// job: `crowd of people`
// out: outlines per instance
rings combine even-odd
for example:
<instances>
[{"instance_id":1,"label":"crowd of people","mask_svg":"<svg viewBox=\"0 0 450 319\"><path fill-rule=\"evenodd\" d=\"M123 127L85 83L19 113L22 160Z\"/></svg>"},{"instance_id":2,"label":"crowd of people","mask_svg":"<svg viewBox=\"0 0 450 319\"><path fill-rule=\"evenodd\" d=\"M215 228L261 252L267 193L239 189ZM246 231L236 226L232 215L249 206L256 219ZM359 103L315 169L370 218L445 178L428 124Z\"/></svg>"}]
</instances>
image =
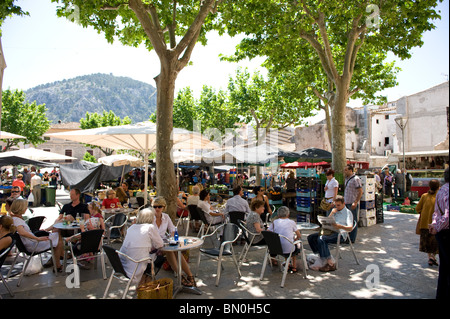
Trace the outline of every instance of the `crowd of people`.
<instances>
[{"instance_id":1,"label":"crowd of people","mask_svg":"<svg viewBox=\"0 0 450 319\"><path fill-rule=\"evenodd\" d=\"M250 232L255 234L254 245L266 245L261 231L267 229L285 236L293 242L302 236L295 223L290 217L289 207L283 206L277 209L277 215L273 217L273 212L262 187L253 187L254 197L250 203L243 196L243 188L238 185L233 188L233 195L227 201L223 210L219 211L212 205L209 190L199 183L192 188L191 196L181 191L177 200L178 216L190 205L195 205L202 210L209 224L225 223L229 212L242 212L246 214L245 223ZM445 184L441 186L437 179L430 181L428 193L422 195L416 209L420 216L417 226L417 233L420 237L419 250L427 254L428 264L432 266L439 266L439 275L437 297L441 299L448 298L449 290L449 233L448 226L449 205L448 201L449 189L449 168L445 172ZM307 241L313 253L317 254L322 262L314 269L325 272L337 270L328 245L337 242L338 231L342 230L343 240L355 242L357 234L357 218L362 192L362 185L351 164L344 167L344 195L337 195L339 186L331 169L326 172L327 181L324 187L326 201L330 204L326 215L334 218L336 231L321 230L308 236ZM176 230L174 223L166 212L167 204L165 199L160 196L151 200L151 206L140 210L132 225L128 228L120 251L136 260L150 255L157 266L161 266L165 260L174 272L178 272L178 255L170 252L163 252L162 248L169 237L173 237ZM57 271L63 271L58 258L63 254L63 241L60 230L50 227L44 230L48 232L47 236L39 237L32 233L22 217L28 207L26 200L20 198L21 189L19 185L14 185L12 195L7 201L7 210L10 216L2 216L0 220L0 251L7 248L11 242L11 233L17 231L30 250L33 242L39 241L39 249L45 249L53 244ZM71 202L63 206L60 214L55 223L65 219L72 221L80 214L86 222L82 231L93 229L106 229L99 206L94 204L87 205L81 202L79 190L73 188L70 192ZM108 190L107 197L102 204L103 208L109 208L112 202L118 207L127 200L129 182L124 182L120 187L124 194L121 200L118 195L121 191ZM185 257L181 256L182 284L189 287L196 286L195 278ZM296 256L299 252L297 247L282 239L283 254L292 254L293 258L289 268L291 273L297 272ZM385 193L390 191L388 181L396 179L387 169L377 182L382 185ZM146 272L150 274L149 266L141 265L135 277L136 284ZM122 258L125 269L130 276L135 264L128 259ZM78 235L67 239L76 242L81 240ZM45 266L52 266L53 260L49 260ZM277 262L275 256L271 256L273 264ZM398 180L403 179L403 175L399 175ZM198 223L193 227L198 231Z\"/></svg>"}]
</instances>

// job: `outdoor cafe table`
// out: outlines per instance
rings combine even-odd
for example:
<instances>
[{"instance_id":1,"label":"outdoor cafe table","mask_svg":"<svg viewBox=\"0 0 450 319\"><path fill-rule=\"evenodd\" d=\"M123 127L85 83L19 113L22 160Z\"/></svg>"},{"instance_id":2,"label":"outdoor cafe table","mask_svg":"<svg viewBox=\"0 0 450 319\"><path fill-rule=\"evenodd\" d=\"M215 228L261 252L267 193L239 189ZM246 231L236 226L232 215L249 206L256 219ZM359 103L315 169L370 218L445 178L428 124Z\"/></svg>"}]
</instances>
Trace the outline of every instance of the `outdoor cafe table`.
<instances>
[{"instance_id":1,"label":"outdoor cafe table","mask_svg":"<svg viewBox=\"0 0 450 319\"><path fill-rule=\"evenodd\" d=\"M117 207L119 208L113 208L103 209L101 210L103 215L104 215L105 219L110 215L119 213L123 213L126 215L136 210L133 208L123 208Z\"/></svg>"},{"instance_id":2,"label":"outdoor cafe table","mask_svg":"<svg viewBox=\"0 0 450 319\"><path fill-rule=\"evenodd\" d=\"M181 258L185 258L182 255L182 251L198 248L203 244L204 240L200 238L189 236L180 236L179 240L177 245L169 245L169 243L165 243L165 246L160 250L168 252L177 252L178 257L177 282L177 286L173 293L173 299L180 292L187 292L194 293L198 295L202 294L201 290L196 287L186 287L182 285L181 280L182 275L181 262Z\"/></svg>"},{"instance_id":3,"label":"outdoor cafe table","mask_svg":"<svg viewBox=\"0 0 450 319\"><path fill-rule=\"evenodd\" d=\"M311 231L318 230L320 227L320 225L314 223L302 222L297 222L297 229L301 231Z\"/></svg>"}]
</instances>

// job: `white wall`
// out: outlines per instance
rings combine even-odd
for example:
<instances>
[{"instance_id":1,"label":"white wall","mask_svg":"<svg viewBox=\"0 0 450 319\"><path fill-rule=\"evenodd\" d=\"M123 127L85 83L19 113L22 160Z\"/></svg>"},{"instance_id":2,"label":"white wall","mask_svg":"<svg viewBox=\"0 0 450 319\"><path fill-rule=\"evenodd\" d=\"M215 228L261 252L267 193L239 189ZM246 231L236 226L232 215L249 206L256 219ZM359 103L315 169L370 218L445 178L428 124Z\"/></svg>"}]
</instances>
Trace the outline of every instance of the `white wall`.
<instances>
[{"instance_id":1,"label":"white wall","mask_svg":"<svg viewBox=\"0 0 450 319\"><path fill-rule=\"evenodd\" d=\"M432 151L435 145L445 140L448 134L447 109L449 106L449 88L448 81L421 92L402 98L397 101L397 112L408 119L407 125L405 131L405 152L424 151ZM401 152L401 129L397 128L397 134L399 138L398 145Z\"/></svg>"}]
</instances>

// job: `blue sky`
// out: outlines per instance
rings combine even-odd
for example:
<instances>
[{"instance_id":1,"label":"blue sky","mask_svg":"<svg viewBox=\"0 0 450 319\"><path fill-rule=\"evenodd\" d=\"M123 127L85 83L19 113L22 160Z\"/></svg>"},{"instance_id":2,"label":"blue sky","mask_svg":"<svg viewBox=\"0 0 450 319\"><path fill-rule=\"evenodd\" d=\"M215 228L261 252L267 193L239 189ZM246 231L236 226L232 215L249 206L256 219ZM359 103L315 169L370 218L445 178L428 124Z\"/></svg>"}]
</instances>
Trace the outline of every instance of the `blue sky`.
<instances>
[{"instance_id":1,"label":"blue sky","mask_svg":"<svg viewBox=\"0 0 450 319\"><path fill-rule=\"evenodd\" d=\"M111 73L117 76L126 76L155 86L153 78L159 74L159 62L154 52L149 52L144 48L123 47L120 43L108 44L103 35L90 28L84 29L78 25L56 16L56 5L48 0L20 0L16 3L31 14L28 16L7 18L2 27L2 44L7 66L4 73L3 89L26 89L42 84L94 73ZM445 0L438 8L441 12L442 20L435 21L436 29L424 34L424 45L420 48L412 49L412 59L396 62L402 70L398 76L399 86L384 91L390 101L394 101L404 96L425 90L447 80L449 73L449 0ZM219 61L218 54L232 54L239 40L212 34L206 47L197 44L192 55L193 64L180 72L176 84L176 91L189 85L197 95L205 84L218 89L226 89L229 76L233 76L237 67L248 67L250 71L259 70L265 72L259 66L263 59L242 62L238 64ZM353 106L360 106L358 101L348 103Z\"/></svg>"}]
</instances>

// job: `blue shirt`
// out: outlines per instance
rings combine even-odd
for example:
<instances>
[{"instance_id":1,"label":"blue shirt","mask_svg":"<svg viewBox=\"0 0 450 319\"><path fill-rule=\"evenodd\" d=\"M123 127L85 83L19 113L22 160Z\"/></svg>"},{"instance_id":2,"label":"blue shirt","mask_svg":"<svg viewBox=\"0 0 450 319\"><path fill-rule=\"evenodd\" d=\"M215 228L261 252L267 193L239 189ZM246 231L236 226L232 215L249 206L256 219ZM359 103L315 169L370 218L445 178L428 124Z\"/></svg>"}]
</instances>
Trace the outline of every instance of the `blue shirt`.
<instances>
[{"instance_id":1,"label":"blue shirt","mask_svg":"<svg viewBox=\"0 0 450 319\"><path fill-rule=\"evenodd\" d=\"M336 212L333 216L335 219L336 223L345 226L353 226L353 216L351 212L348 208L345 207L341 210ZM347 238L347 232L342 231L344 232L341 232L343 239L346 240Z\"/></svg>"}]
</instances>

